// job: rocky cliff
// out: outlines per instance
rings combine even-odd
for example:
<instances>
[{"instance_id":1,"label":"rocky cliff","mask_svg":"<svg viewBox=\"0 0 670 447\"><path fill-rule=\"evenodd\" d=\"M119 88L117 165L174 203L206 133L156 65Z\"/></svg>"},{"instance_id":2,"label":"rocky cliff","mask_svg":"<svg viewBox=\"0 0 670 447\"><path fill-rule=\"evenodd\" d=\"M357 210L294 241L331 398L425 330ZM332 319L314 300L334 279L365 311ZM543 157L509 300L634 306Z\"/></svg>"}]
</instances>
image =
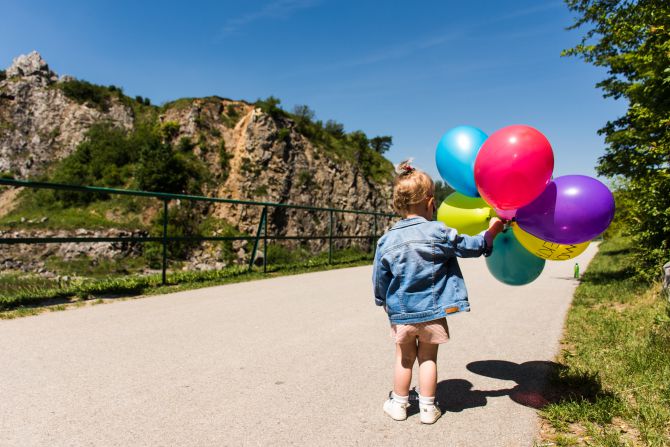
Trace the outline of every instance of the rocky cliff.
<instances>
[{"instance_id":1,"label":"rocky cliff","mask_svg":"<svg viewBox=\"0 0 670 447\"><path fill-rule=\"evenodd\" d=\"M69 155L84 138L85 133L92 124L103 120L112 122L129 130L133 125L132 110L116 99L112 100L107 110L100 110L85 104L80 104L66 96L62 89L57 88L59 83L66 82L72 78L65 76L59 79L37 52L17 57L5 73L6 79L0 82L0 171L11 173L19 178L26 178L41 173L52 163Z\"/></svg>"},{"instance_id":2,"label":"rocky cliff","mask_svg":"<svg viewBox=\"0 0 670 447\"><path fill-rule=\"evenodd\" d=\"M189 142L188 150L204 163L216 181L206 187L205 194L221 197L324 207L390 211L392 164L382 159L382 175L371 176L361 168L360 160L338 153L335 149L311 140L301 132L296 119L289 114L272 114L246 102L216 97L181 99L152 109L156 113L159 125L170 127L173 143ZM57 77L37 52L16 58L0 80L0 172L9 173L17 178L31 178L48 172L55 163L73 153L93 124L104 121L131 131L137 124L138 118L128 100L115 87L116 95L108 95L99 101L82 101L69 95L66 87L75 79L67 76ZM268 233L286 235L322 235L328 232L329 214L280 209L269 209ZM254 233L259 221L261 208L235 205L212 205L202 212L226 220L245 233ZM373 219L352 214L335 214L336 234L365 235L372 233ZM323 241L314 243L322 247Z\"/></svg>"}]
</instances>

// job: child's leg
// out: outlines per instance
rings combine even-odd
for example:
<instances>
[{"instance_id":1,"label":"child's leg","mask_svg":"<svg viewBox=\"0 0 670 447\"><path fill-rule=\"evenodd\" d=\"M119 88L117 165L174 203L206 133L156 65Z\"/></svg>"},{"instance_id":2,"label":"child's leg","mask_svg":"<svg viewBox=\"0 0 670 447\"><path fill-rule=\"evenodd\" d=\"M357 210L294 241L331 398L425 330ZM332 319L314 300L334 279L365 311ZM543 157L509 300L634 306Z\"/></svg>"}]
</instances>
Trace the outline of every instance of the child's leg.
<instances>
[{"instance_id":1,"label":"child's leg","mask_svg":"<svg viewBox=\"0 0 670 447\"><path fill-rule=\"evenodd\" d=\"M417 356L417 343L415 339L410 342L396 344L396 355L394 371L394 393L399 396L408 396L412 373L412 368Z\"/></svg>"},{"instance_id":2,"label":"child's leg","mask_svg":"<svg viewBox=\"0 0 670 447\"><path fill-rule=\"evenodd\" d=\"M437 382L437 369L436 364L438 349L439 345L419 342L418 345L419 376L419 388L421 396L430 397L434 397L435 395Z\"/></svg>"}]
</instances>

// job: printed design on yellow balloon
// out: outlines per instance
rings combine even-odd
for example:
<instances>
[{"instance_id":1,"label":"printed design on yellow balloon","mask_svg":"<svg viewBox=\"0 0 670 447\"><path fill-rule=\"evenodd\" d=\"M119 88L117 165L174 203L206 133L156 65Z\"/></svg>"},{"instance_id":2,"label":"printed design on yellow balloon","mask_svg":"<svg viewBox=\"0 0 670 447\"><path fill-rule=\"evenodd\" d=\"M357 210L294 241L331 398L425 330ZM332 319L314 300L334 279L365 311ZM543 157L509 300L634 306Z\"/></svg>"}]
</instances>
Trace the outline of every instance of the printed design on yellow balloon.
<instances>
[{"instance_id":1,"label":"printed design on yellow balloon","mask_svg":"<svg viewBox=\"0 0 670 447\"><path fill-rule=\"evenodd\" d=\"M556 260L558 261L571 259L582 253L588 247L589 242L577 244L561 244L549 241L542 240L523 230L515 223L511 226L515 235L519 241L529 252L538 257L547 260Z\"/></svg>"}]
</instances>

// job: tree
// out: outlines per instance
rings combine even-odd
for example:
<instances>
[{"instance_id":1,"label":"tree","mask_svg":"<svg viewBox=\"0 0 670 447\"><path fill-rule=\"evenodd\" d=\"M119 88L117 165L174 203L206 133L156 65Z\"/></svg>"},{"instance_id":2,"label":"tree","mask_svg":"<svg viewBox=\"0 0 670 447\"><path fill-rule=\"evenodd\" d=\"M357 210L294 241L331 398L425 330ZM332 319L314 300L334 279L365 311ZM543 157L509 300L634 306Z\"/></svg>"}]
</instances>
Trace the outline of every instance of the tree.
<instances>
[{"instance_id":1,"label":"tree","mask_svg":"<svg viewBox=\"0 0 670 447\"><path fill-rule=\"evenodd\" d=\"M337 138L342 138L345 134L344 129L344 125L334 120L327 120L325 124L324 130L331 135Z\"/></svg>"},{"instance_id":2,"label":"tree","mask_svg":"<svg viewBox=\"0 0 670 447\"><path fill-rule=\"evenodd\" d=\"M373 150L380 154L382 154L389 150L392 145L392 136L378 136L370 139L370 145Z\"/></svg>"},{"instance_id":3,"label":"tree","mask_svg":"<svg viewBox=\"0 0 670 447\"><path fill-rule=\"evenodd\" d=\"M596 85L604 91L604 97L627 100L629 105L625 115L607 123L598 133L604 135L607 146L605 153L599 160L597 170L600 175L622 178L628 189L628 195L637 199L629 203L627 227L639 245L640 273L649 278L670 257L670 70L670 3L666 0L614 1L610 0L566 0L568 7L579 15L572 28L589 27L582 40L576 47L564 51L564 55L577 56L594 65L607 68L608 76Z\"/></svg>"},{"instance_id":4,"label":"tree","mask_svg":"<svg viewBox=\"0 0 670 447\"><path fill-rule=\"evenodd\" d=\"M315 112L309 106L305 105L296 105L293 110L293 114L297 117L299 121L304 121L311 122L315 116Z\"/></svg>"},{"instance_id":5,"label":"tree","mask_svg":"<svg viewBox=\"0 0 670 447\"><path fill-rule=\"evenodd\" d=\"M435 195L436 206L439 207L443 200L452 193L454 192L454 189L450 187L447 183L440 180L436 180L435 183L435 192L434 197Z\"/></svg>"}]
</instances>

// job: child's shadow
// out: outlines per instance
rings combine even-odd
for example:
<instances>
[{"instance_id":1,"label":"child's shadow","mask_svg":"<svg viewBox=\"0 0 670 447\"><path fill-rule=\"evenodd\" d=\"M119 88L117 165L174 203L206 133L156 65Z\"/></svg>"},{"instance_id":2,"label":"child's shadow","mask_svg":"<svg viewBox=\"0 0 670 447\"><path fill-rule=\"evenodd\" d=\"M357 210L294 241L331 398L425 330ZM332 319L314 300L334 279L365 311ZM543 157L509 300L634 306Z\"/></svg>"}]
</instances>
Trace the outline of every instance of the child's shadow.
<instances>
[{"instance_id":1,"label":"child's shadow","mask_svg":"<svg viewBox=\"0 0 670 447\"><path fill-rule=\"evenodd\" d=\"M436 399L441 412L460 412L470 408L486 406L488 397L509 396L515 403L540 410L549 404L564 401L593 402L602 397L614 397L608 392L604 391L596 374L570 372L566 367L550 361L531 361L520 364L501 360L485 360L468 363L467 368L470 372L487 377L516 382L513 387L490 390L473 390L473 384L465 379L451 379L438 382L436 392ZM410 405L408 415L418 413L418 393L413 389L410 393Z\"/></svg>"},{"instance_id":2,"label":"child's shadow","mask_svg":"<svg viewBox=\"0 0 670 447\"><path fill-rule=\"evenodd\" d=\"M441 381L437 384L435 400L442 413L448 412L460 412L466 409L485 406L487 403L487 397L503 396L508 394L509 389L505 390L487 391L473 390L473 384L467 380L461 379L450 379ZM415 414L419 412L418 403L418 393L414 388L410 392L410 406L408 409L408 416Z\"/></svg>"},{"instance_id":3,"label":"child's shadow","mask_svg":"<svg viewBox=\"0 0 670 447\"><path fill-rule=\"evenodd\" d=\"M508 396L516 403L537 409L542 408L553 401L557 401L556 393L548 388L547 384L549 379L557 370L559 365L553 362L543 361L533 361L520 364L499 360L474 361L467 365L467 369L472 372L484 376L517 383L512 387L490 390L473 390L473 385L470 381L462 379L451 379L442 381L437 384L436 399L442 412L460 412L470 408L486 406L488 397ZM412 404L409 410L409 414L418 413L418 394L413 389L410 393L410 400Z\"/></svg>"}]
</instances>

